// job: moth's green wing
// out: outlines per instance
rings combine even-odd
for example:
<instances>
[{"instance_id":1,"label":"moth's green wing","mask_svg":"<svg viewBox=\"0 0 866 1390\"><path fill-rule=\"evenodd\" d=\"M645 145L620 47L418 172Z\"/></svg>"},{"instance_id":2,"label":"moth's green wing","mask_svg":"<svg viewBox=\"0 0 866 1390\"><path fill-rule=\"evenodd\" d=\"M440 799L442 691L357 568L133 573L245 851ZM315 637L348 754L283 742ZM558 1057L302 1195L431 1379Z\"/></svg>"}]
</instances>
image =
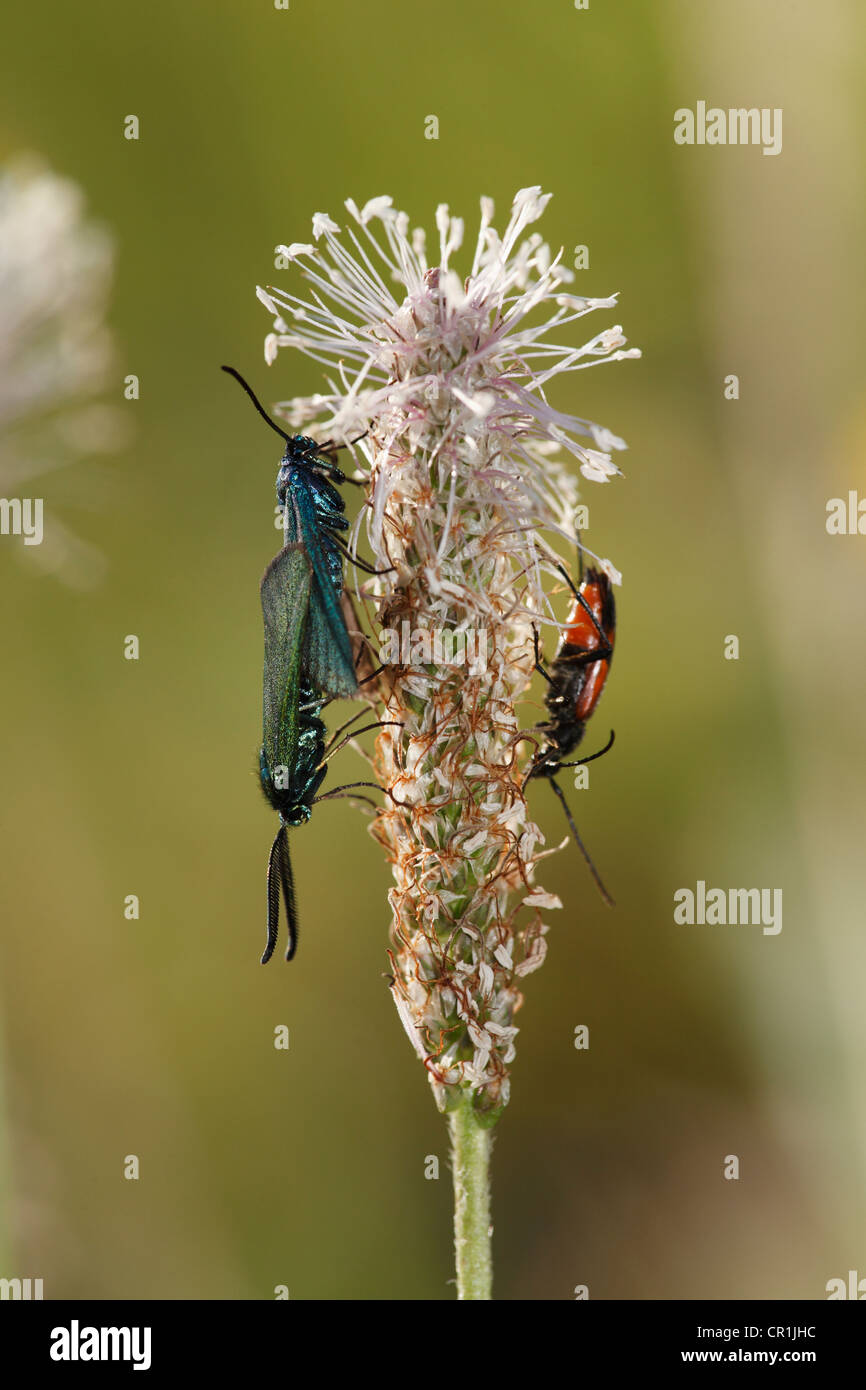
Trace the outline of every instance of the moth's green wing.
<instances>
[{"instance_id":1,"label":"moth's green wing","mask_svg":"<svg viewBox=\"0 0 866 1390\"><path fill-rule=\"evenodd\" d=\"M312 568L303 543L294 543L285 547L268 566L261 583L261 595L265 641L263 683L263 744L270 772L279 766L293 767L296 757L299 723L299 694L304 643L309 614Z\"/></svg>"}]
</instances>

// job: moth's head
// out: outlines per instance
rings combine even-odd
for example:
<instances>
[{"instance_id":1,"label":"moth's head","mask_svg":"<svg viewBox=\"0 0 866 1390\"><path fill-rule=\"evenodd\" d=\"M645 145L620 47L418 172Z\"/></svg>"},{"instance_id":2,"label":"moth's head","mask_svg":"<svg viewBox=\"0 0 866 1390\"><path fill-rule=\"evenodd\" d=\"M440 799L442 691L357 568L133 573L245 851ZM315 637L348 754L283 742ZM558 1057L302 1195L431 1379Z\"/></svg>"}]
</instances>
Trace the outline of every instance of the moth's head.
<instances>
[{"instance_id":1,"label":"moth's head","mask_svg":"<svg viewBox=\"0 0 866 1390\"><path fill-rule=\"evenodd\" d=\"M261 790L271 809L278 813L283 824L289 826L296 826L306 823L312 816L311 806L299 799L296 787L282 787L269 768L265 749L261 748L259 756L259 774Z\"/></svg>"},{"instance_id":2,"label":"moth's head","mask_svg":"<svg viewBox=\"0 0 866 1390\"><path fill-rule=\"evenodd\" d=\"M305 468L336 484L341 484L347 481L346 475L335 462L334 455L338 446L330 442L321 444L310 437L299 434L291 436L270 418L250 386L234 368L223 366L222 370L234 377L252 401L257 411L275 433L285 441L285 447L280 463L280 480L277 485L279 494L285 473L294 466Z\"/></svg>"},{"instance_id":3,"label":"moth's head","mask_svg":"<svg viewBox=\"0 0 866 1390\"><path fill-rule=\"evenodd\" d=\"M313 439L302 435L295 435L288 440L281 462L284 467L304 467L338 484L346 481L346 476L336 463L333 456L333 445L323 446Z\"/></svg>"}]
</instances>

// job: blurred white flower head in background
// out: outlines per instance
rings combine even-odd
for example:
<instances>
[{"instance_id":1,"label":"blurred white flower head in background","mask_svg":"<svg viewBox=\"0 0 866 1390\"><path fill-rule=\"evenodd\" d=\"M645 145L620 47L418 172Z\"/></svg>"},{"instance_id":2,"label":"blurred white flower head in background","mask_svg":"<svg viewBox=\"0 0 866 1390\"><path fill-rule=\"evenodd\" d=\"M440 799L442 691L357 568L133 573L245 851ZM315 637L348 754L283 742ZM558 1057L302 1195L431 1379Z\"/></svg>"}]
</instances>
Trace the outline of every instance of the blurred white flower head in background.
<instances>
[{"instance_id":1,"label":"blurred white flower head in background","mask_svg":"<svg viewBox=\"0 0 866 1390\"><path fill-rule=\"evenodd\" d=\"M105 387L112 356L112 342L105 320L113 267L112 239L106 230L87 218L83 194L75 183L55 175L34 159L21 159L0 170L0 495L6 498L39 496L44 499L44 539L40 545L15 547L17 556L54 574L73 587L88 588L99 581L105 564L99 551L76 536L58 514L61 509L92 506L94 489L57 476L71 463L117 447L122 437L122 413L97 399Z\"/></svg>"}]
</instances>

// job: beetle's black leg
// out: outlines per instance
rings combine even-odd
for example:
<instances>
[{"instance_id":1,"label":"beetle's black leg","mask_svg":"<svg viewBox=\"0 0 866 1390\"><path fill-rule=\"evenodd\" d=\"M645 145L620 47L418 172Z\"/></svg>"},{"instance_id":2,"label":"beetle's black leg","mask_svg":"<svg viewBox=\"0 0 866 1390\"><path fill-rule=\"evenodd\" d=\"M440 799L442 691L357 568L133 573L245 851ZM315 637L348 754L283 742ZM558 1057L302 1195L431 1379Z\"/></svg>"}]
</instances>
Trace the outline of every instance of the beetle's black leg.
<instances>
[{"instance_id":1,"label":"beetle's black leg","mask_svg":"<svg viewBox=\"0 0 866 1390\"><path fill-rule=\"evenodd\" d=\"M615 739L615 732L612 730L608 741L602 749L593 754L572 762L564 762L559 765L563 768L573 768L581 766L603 756L610 750L614 743Z\"/></svg>"}]
</instances>

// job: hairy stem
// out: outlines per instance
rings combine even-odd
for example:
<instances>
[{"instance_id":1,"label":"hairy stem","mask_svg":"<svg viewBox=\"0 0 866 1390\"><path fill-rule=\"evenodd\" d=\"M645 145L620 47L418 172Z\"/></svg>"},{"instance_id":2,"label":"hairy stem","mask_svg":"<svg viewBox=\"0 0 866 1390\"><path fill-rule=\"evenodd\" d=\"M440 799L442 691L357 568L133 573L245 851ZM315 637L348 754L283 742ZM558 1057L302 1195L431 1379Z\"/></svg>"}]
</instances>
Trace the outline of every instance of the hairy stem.
<instances>
[{"instance_id":1,"label":"hairy stem","mask_svg":"<svg viewBox=\"0 0 866 1390\"><path fill-rule=\"evenodd\" d=\"M492 1296L492 1277L489 1166L492 1129L478 1115L473 1106L470 1092L465 1091L458 1107L449 1113L455 1204L455 1248L458 1300L490 1300Z\"/></svg>"}]
</instances>

